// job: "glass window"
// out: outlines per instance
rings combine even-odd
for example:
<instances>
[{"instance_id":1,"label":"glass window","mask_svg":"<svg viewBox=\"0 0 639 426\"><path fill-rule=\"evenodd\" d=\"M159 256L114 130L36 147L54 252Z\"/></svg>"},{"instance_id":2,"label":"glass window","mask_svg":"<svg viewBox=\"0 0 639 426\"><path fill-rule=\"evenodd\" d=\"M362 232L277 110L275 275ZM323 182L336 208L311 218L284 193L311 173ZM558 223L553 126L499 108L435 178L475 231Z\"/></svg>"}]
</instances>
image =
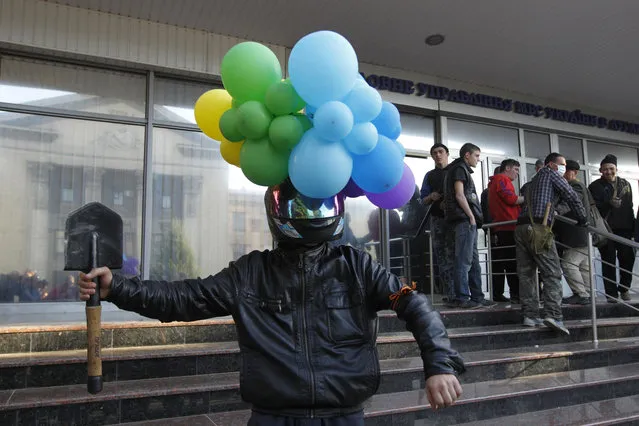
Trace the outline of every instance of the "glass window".
<instances>
[{"instance_id":1,"label":"glass window","mask_svg":"<svg viewBox=\"0 0 639 426\"><path fill-rule=\"evenodd\" d=\"M458 156L459 149L466 143L472 143L480 147L483 155L494 155L506 157L520 155L519 144L519 135L517 129L458 120L448 119L448 146L451 151L451 155Z\"/></svg>"},{"instance_id":2,"label":"glass window","mask_svg":"<svg viewBox=\"0 0 639 426\"><path fill-rule=\"evenodd\" d=\"M530 158L534 158L544 160L547 155L551 153L550 138L550 134L535 132L526 130L524 133L525 157Z\"/></svg>"},{"instance_id":3,"label":"glass window","mask_svg":"<svg viewBox=\"0 0 639 426\"><path fill-rule=\"evenodd\" d=\"M402 134L397 139L406 149L420 151L429 152L434 142L434 119L430 117L426 117L415 114L401 113Z\"/></svg>"},{"instance_id":4,"label":"glass window","mask_svg":"<svg viewBox=\"0 0 639 426\"><path fill-rule=\"evenodd\" d=\"M584 161L583 148L582 139L563 136L559 136L558 141L559 153L563 154L566 159L570 159L578 162L583 165Z\"/></svg>"},{"instance_id":5,"label":"glass window","mask_svg":"<svg viewBox=\"0 0 639 426\"><path fill-rule=\"evenodd\" d=\"M154 82L154 120L158 122L169 122L195 124L194 111L194 105L198 98L204 93L209 90L222 87L185 81L157 78Z\"/></svg>"},{"instance_id":6,"label":"glass window","mask_svg":"<svg viewBox=\"0 0 639 426\"><path fill-rule=\"evenodd\" d=\"M616 156L618 162L617 166L620 173L626 172L633 173L639 172L638 161L638 153L636 148L598 142L588 141L587 144L589 165L598 169L599 169L601 160L608 154L612 154Z\"/></svg>"},{"instance_id":7,"label":"glass window","mask_svg":"<svg viewBox=\"0 0 639 426\"><path fill-rule=\"evenodd\" d=\"M237 257L240 251L246 252L272 248L272 240L266 221L263 200L265 188L253 184L246 179L239 168L226 164L219 152L219 144L199 132L153 128L153 208L151 226L154 244L151 248L150 277L173 280L185 277L204 276L216 273ZM164 209L163 197L170 197L170 208ZM255 229L246 229L247 224L260 225Z\"/></svg>"},{"instance_id":8,"label":"glass window","mask_svg":"<svg viewBox=\"0 0 639 426\"><path fill-rule=\"evenodd\" d=\"M0 180L12 183L0 186L0 240L2 244L0 259L0 302L27 302L77 300L76 272L64 271L64 226L69 213L92 200L101 202L121 215L124 223L124 254L131 259L140 259L142 204L142 175L144 127L64 118L4 112L0 112ZM130 204L117 205L112 189L118 185L130 195ZM113 182L113 176L119 176L119 182Z\"/></svg>"},{"instance_id":9,"label":"glass window","mask_svg":"<svg viewBox=\"0 0 639 426\"><path fill-rule=\"evenodd\" d=\"M133 74L60 63L54 63L30 59L7 57L0 57L0 102L19 104L37 107L53 108L83 112L142 118L145 117L146 79L144 75Z\"/></svg>"}]
</instances>

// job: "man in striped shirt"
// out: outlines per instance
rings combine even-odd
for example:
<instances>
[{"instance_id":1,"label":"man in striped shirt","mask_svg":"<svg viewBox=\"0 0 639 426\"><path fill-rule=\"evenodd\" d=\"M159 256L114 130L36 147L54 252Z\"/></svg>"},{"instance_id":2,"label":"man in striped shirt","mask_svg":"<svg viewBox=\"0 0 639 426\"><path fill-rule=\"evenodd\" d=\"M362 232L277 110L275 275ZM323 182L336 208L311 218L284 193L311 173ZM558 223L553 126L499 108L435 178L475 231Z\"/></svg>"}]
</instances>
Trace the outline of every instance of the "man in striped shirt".
<instances>
[{"instance_id":1,"label":"man in striped shirt","mask_svg":"<svg viewBox=\"0 0 639 426\"><path fill-rule=\"evenodd\" d=\"M523 324L527 326L539 326L543 324L568 336L569 332L564 325L561 308L562 292L560 259L553 241L548 250L540 253L534 249L532 242L533 229L530 222L542 224L547 204L551 203L548 219L548 226L550 226L554 217L554 209L560 199L565 201L577 217L578 225L587 226L586 211L580 199L563 176L566 170L566 159L560 153L551 153L546 158L544 164L527 187L524 196L525 198L515 231L517 270L520 282L520 295L524 317ZM544 314L540 317L539 302L533 279L537 266L544 284Z\"/></svg>"}]
</instances>

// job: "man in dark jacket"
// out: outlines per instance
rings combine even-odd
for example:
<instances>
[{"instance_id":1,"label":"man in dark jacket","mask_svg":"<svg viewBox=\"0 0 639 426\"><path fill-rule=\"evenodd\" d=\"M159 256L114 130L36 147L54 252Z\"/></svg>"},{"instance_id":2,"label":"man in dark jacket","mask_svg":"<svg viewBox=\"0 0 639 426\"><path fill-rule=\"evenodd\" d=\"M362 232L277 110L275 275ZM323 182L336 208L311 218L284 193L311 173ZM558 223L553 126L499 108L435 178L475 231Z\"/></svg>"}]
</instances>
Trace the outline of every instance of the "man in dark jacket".
<instances>
[{"instance_id":1,"label":"man in dark jacket","mask_svg":"<svg viewBox=\"0 0 639 426\"><path fill-rule=\"evenodd\" d=\"M255 251L242 257L214 276L173 282L143 281L138 278L127 279L102 267L80 276L81 299L85 300L96 291L92 278L99 278L101 299L112 302L121 308L164 321L193 321L213 317L231 315L235 321L242 359L240 386L242 398L253 405L250 425L284 426L297 423L295 419L322 418L322 425L364 425L362 403L377 391L380 381L379 361L376 346L376 311L393 309L412 332L420 347L425 371L427 396L434 409L452 405L462 392L456 375L465 369L458 353L452 349L440 316L433 310L427 297L406 286L363 252L348 246L329 247L327 241L339 238L342 232L344 203L341 195L319 201L304 197L288 182L267 189L265 203L269 226L278 246L275 250Z\"/></svg>"},{"instance_id":2,"label":"man in dark jacket","mask_svg":"<svg viewBox=\"0 0 639 426\"><path fill-rule=\"evenodd\" d=\"M481 282L481 272L477 247L478 228L482 226L483 219L480 203L471 174L479 162L480 150L475 144L467 143L460 148L460 157L454 161L447 167L444 182L444 192L445 214L448 224L454 231L455 256L454 267L455 299L448 302L448 306L472 309L495 306L494 302L485 300Z\"/></svg>"},{"instance_id":3,"label":"man in dark jacket","mask_svg":"<svg viewBox=\"0 0 639 426\"><path fill-rule=\"evenodd\" d=\"M426 173L422 185L420 195L425 205L431 205L430 214L430 227L434 259L437 266L439 280L445 304L455 299L453 270L454 256L454 242L450 237L451 230L447 224L442 206L444 195L444 185L445 169L448 165L449 151L447 147L440 143L436 143L430 148L430 153L435 163L435 169Z\"/></svg>"},{"instance_id":4,"label":"man in dark jacket","mask_svg":"<svg viewBox=\"0 0 639 426\"><path fill-rule=\"evenodd\" d=\"M609 153L600 163L601 178L594 181L589 187L601 216L607 221L614 234L632 240L635 221L633 207L632 191L628 181L617 176L617 158ZM608 297L608 302L615 304L620 293L622 299L627 301L631 299L629 292L632 276L630 272L620 271L620 278L618 282L615 265L618 259L620 268L632 272L634 266L635 256L633 248L610 239L605 247L599 249L603 261L602 268L605 290Z\"/></svg>"},{"instance_id":5,"label":"man in dark jacket","mask_svg":"<svg viewBox=\"0 0 639 426\"><path fill-rule=\"evenodd\" d=\"M561 261L561 266L567 282L573 293L570 297L562 299L562 303L569 304L585 305L590 304L590 285L591 281L589 268L588 243L588 230L583 227L568 224L557 220L554 230L557 241L562 244L563 250ZM585 184L577 179L577 174L580 168L579 163L573 160L566 160L566 170L564 177L578 196L583 206L588 210L590 203L590 196L589 191ZM556 207L558 213L574 220L579 218L564 201Z\"/></svg>"}]
</instances>

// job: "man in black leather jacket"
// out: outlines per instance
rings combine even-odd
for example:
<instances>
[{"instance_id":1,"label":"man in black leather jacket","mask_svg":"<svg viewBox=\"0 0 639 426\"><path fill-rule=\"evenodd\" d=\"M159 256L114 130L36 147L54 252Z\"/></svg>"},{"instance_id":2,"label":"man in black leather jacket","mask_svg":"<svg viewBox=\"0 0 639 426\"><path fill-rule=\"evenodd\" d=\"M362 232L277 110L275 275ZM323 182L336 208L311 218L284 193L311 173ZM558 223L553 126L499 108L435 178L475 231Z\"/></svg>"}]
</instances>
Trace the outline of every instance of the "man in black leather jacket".
<instances>
[{"instance_id":1,"label":"man in black leather jacket","mask_svg":"<svg viewBox=\"0 0 639 426\"><path fill-rule=\"evenodd\" d=\"M420 348L424 366L428 399L434 409L450 406L462 393L456 375L464 371L463 359L451 348L446 330L438 313L433 310L427 297L402 284L400 280L371 259L368 254L348 246L330 247L327 242L342 236L344 200L339 196L323 200L308 199L297 192L289 181L266 190L265 202L270 229L279 246L276 250L254 251L242 257L214 276L173 282L145 281L113 274L106 268L98 268L80 277L81 299L85 300L96 291L92 278L99 277L101 299L112 302L121 308L164 321L193 321L213 317L231 315L235 321L242 359L240 385L242 398L253 405L253 413L248 425L280 425L297 424L296 419L321 418L321 425L364 425L362 403L378 391L380 379L379 363L376 345L376 311L394 309L413 334Z\"/></svg>"}]
</instances>

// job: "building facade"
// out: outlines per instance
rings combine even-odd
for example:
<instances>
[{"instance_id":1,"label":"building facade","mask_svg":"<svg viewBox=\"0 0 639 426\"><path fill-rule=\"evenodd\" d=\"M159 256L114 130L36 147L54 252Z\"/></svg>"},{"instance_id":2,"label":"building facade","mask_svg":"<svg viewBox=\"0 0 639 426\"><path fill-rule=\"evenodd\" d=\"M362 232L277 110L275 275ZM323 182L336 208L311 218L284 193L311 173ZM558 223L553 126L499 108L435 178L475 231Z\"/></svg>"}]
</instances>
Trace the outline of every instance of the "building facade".
<instances>
[{"instance_id":1,"label":"building facade","mask_svg":"<svg viewBox=\"0 0 639 426\"><path fill-rule=\"evenodd\" d=\"M19 312L46 312L54 301L68 304L68 311L81 310L74 287L74 275L64 271L64 223L68 213L88 202L101 201L124 217L126 273L140 273L144 278L171 279L215 273L245 252L270 248L272 244L263 211L263 188L251 184L238 169L222 160L217 143L200 133L193 119L193 104L203 92L220 86L220 62L226 51L242 39L34 0L4 0L0 2L0 178L0 300L4 322L20 322ZM419 183L433 164L427 153L435 140L447 144L454 158L462 144L469 141L482 148L482 164L474 176L477 187L485 187L490 173L504 158L517 158L523 166L519 184L523 184L534 172L534 161L556 150L584 165L582 179L588 183L598 177L599 161L610 152L619 157L619 174L631 182L635 201L639 206L639 119L598 111L596 105L564 105L560 102L362 63L359 67L369 83L402 111L403 132L399 139L408 151L407 161ZM363 240L372 230L369 221L376 208L364 198L346 200L354 235ZM290 48L270 45L285 72Z\"/></svg>"}]
</instances>

